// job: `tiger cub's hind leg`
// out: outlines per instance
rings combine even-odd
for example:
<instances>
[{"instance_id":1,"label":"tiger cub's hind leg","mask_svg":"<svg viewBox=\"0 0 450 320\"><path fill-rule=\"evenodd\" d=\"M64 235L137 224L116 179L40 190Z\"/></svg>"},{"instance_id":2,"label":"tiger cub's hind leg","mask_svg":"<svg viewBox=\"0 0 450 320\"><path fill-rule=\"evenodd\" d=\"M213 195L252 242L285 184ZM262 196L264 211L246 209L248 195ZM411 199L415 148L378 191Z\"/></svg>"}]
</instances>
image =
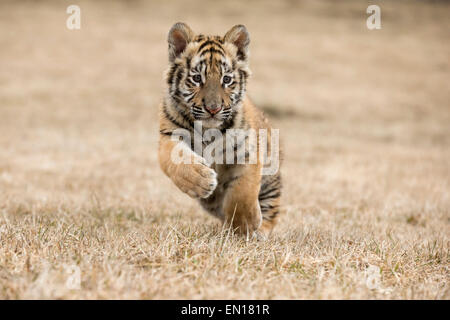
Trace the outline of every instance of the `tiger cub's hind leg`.
<instances>
[{"instance_id":1,"label":"tiger cub's hind leg","mask_svg":"<svg viewBox=\"0 0 450 320\"><path fill-rule=\"evenodd\" d=\"M280 211L281 183L281 177L279 171L276 175L270 176L263 176L261 184L261 188L258 197L262 215L263 220L261 226L259 230L264 236L268 236L271 232L276 223L276 221Z\"/></svg>"}]
</instances>

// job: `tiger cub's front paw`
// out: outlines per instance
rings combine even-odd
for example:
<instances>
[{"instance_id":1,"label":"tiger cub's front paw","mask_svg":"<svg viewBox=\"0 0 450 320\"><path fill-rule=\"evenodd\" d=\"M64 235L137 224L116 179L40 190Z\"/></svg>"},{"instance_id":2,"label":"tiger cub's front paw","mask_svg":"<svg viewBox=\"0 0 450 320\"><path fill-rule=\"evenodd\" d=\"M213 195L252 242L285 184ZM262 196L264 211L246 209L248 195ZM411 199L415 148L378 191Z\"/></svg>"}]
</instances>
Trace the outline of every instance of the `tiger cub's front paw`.
<instances>
[{"instance_id":1,"label":"tiger cub's front paw","mask_svg":"<svg viewBox=\"0 0 450 320\"><path fill-rule=\"evenodd\" d=\"M181 164L178 168L174 180L175 184L179 187L179 189L193 198L207 198L213 193L217 186L217 175L215 171L204 164L200 163L196 164Z\"/></svg>"}]
</instances>

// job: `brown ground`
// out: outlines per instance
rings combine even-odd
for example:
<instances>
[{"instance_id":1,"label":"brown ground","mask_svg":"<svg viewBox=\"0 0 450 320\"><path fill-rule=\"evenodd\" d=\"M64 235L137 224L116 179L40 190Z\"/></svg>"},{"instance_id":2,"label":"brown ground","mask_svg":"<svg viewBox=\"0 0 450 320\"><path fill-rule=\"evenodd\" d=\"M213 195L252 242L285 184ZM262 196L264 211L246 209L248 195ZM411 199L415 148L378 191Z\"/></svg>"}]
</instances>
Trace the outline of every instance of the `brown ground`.
<instances>
[{"instance_id":1,"label":"brown ground","mask_svg":"<svg viewBox=\"0 0 450 320\"><path fill-rule=\"evenodd\" d=\"M368 31L365 25L367 3L363 1L244 1L197 2L135 1L122 2L98 1L0 1L0 298L247 298L333 298L380 298L449 299L450 179L449 3L442 1L379 1L382 11L382 30ZM222 231L217 221L202 211L194 200L180 193L162 173L157 164L157 108L164 86L162 75L167 63L166 33L175 21L187 21L194 30L222 34L235 24L242 23L248 27L252 41L250 97L268 112L282 137L286 156L284 167L284 214L271 240L264 242L246 242ZM81 6L83 24L78 32L66 29L66 7L74 2ZM67 285L75 269L80 271L81 286Z\"/></svg>"}]
</instances>

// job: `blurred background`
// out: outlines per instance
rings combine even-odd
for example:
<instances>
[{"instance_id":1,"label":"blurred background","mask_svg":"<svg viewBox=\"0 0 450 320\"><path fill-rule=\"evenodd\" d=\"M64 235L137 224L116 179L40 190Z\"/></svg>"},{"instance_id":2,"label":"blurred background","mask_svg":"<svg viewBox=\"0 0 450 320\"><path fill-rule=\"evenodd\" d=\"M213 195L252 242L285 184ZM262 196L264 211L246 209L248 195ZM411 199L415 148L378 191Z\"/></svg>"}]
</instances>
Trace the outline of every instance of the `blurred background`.
<instances>
[{"instance_id":1,"label":"blurred background","mask_svg":"<svg viewBox=\"0 0 450 320\"><path fill-rule=\"evenodd\" d=\"M327 223L350 232L380 234L389 227L397 230L399 239L420 232L422 240L443 234L448 249L450 158L450 92L449 88L450 26L450 3L446 1L364 1L360 0L208 1L15 1L1 0L0 5L0 211L12 221L28 215L58 217L62 215L76 223L78 215L87 218L96 207L109 212L142 212L158 221L178 221L181 216L192 223L218 223L200 210L196 202L181 194L161 172L157 163L158 107L165 89L163 74L167 67L167 32L176 21L187 22L195 32L222 35L235 24L246 24L251 38L251 77L248 87L249 97L267 113L280 133L286 156L282 172L285 178L284 216L280 222L280 231L305 226L327 229ZM66 8L73 3L81 7L81 30L68 30ZM368 30L366 9L372 3L381 7L381 30Z\"/></svg>"}]
</instances>

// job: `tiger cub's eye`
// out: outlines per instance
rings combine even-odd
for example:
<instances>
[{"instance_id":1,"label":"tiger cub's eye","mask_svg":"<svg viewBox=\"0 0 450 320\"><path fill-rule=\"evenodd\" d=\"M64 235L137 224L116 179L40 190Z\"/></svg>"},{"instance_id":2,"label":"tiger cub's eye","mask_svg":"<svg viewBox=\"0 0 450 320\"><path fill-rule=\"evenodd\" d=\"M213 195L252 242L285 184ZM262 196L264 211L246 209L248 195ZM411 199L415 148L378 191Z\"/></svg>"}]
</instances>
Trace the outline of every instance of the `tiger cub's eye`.
<instances>
[{"instance_id":1,"label":"tiger cub's eye","mask_svg":"<svg viewBox=\"0 0 450 320\"><path fill-rule=\"evenodd\" d=\"M202 80L201 76L198 74L197 74L193 76L193 80L198 83L200 83Z\"/></svg>"},{"instance_id":2,"label":"tiger cub's eye","mask_svg":"<svg viewBox=\"0 0 450 320\"><path fill-rule=\"evenodd\" d=\"M229 76L224 76L222 80L224 84L229 84L231 81L231 77Z\"/></svg>"}]
</instances>

